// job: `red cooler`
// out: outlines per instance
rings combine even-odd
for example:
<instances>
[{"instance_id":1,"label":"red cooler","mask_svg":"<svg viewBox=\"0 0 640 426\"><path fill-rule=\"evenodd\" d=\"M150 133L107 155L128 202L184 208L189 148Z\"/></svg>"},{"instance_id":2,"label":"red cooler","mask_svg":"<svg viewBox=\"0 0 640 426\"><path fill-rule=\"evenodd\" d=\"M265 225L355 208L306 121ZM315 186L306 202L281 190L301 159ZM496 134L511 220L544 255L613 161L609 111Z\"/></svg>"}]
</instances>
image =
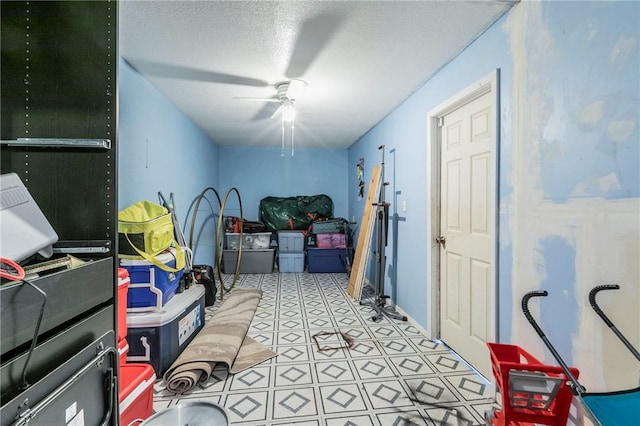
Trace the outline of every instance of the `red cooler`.
<instances>
[{"instance_id":1,"label":"red cooler","mask_svg":"<svg viewBox=\"0 0 640 426\"><path fill-rule=\"evenodd\" d=\"M117 315L118 316L117 323L117 336L118 342L126 338L127 330L127 322L126 318L127 310L127 297L130 280L128 271L123 268L118 268L118 282Z\"/></svg>"},{"instance_id":2,"label":"red cooler","mask_svg":"<svg viewBox=\"0 0 640 426\"><path fill-rule=\"evenodd\" d=\"M125 364L120 366L119 389L119 407L120 411L119 424L125 426L129 425L139 419L143 420L151 416L153 412L153 387L156 377L153 367L147 364Z\"/></svg>"},{"instance_id":3,"label":"red cooler","mask_svg":"<svg viewBox=\"0 0 640 426\"><path fill-rule=\"evenodd\" d=\"M126 339L123 339L118 342L119 366L120 365L126 364L126 361L127 355L129 351L129 347L128 343Z\"/></svg>"}]
</instances>

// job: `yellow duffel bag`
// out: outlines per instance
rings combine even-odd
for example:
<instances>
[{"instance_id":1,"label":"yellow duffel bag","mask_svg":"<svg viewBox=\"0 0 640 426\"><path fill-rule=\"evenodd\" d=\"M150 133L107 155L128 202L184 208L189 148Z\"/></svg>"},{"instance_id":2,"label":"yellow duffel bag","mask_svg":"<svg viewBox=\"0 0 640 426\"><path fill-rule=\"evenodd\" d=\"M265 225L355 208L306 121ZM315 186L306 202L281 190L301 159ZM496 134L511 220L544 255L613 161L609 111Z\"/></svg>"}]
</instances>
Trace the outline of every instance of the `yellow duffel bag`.
<instances>
[{"instance_id":1,"label":"yellow duffel bag","mask_svg":"<svg viewBox=\"0 0 640 426\"><path fill-rule=\"evenodd\" d=\"M174 229L171 214L164 206L144 200L136 203L118 212L118 228L119 240L118 257L125 259L138 259L142 258L168 272L176 272L183 269L185 265L184 252L176 243L174 239ZM172 268L158 261L155 257L173 245L176 249L176 268Z\"/></svg>"}]
</instances>

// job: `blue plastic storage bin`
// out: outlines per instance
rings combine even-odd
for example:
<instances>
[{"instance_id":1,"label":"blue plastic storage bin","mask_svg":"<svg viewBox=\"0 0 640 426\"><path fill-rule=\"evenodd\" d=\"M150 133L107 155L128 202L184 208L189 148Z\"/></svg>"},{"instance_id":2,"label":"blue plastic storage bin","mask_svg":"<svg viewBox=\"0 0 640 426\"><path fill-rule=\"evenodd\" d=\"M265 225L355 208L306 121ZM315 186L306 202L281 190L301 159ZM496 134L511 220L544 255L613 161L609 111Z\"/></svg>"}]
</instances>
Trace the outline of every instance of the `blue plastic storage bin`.
<instances>
[{"instance_id":1,"label":"blue plastic storage bin","mask_svg":"<svg viewBox=\"0 0 640 426\"><path fill-rule=\"evenodd\" d=\"M289 231L279 230L278 233L278 249L279 253L300 253L304 252L305 246L305 235L300 231Z\"/></svg>"},{"instance_id":2,"label":"blue plastic storage bin","mask_svg":"<svg viewBox=\"0 0 640 426\"><path fill-rule=\"evenodd\" d=\"M162 308L175 294L179 285L179 281L183 274L182 270L178 272L166 272L150 262L143 260L120 259L120 266L128 271L130 280L127 297L127 312L148 311ZM155 258L167 266L175 267L175 251L172 247L169 251L159 255Z\"/></svg>"},{"instance_id":3,"label":"blue plastic storage bin","mask_svg":"<svg viewBox=\"0 0 640 426\"><path fill-rule=\"evenodd\" d=\"M299 273L304 272L305 266L305 256L304 252L302 253L278 253L278 266L279 272L284 273Z\"/></svg>"},{"instance_id":4,"label":"blue plastic storage bin","mask_svg":"<svg viewBox=\"0 0 640 426\"><path fill-rule=\"evenodd\" d=\"M307 250L308 262L307 269L309 273L333 273L346 272L347 258L346 253L346 249L342 248L308 248Z\"/></svg>"}]
</instances>

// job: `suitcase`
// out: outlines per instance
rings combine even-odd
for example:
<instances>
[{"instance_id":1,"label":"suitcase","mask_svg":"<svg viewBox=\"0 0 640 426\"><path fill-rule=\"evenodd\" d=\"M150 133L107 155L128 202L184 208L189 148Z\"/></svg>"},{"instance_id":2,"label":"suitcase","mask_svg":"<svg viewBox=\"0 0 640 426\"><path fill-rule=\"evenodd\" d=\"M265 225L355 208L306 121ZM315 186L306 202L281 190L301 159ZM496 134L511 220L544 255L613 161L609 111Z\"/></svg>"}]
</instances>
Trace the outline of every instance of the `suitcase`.
<instances>
[{"instance_id":1,"label":"suitcase","mask_svg":"<svg viewBox=\"0 0 640 426\"><path fill-rule=\"evenodd\" d=\"M212 306L215 302L216 295L217 291L216 285L214 279L214 274L213 267L209 265L194 265L192 271L195 275L196 282L204 286L205 288L205 306Z\"/></svg>"}]
</instances>

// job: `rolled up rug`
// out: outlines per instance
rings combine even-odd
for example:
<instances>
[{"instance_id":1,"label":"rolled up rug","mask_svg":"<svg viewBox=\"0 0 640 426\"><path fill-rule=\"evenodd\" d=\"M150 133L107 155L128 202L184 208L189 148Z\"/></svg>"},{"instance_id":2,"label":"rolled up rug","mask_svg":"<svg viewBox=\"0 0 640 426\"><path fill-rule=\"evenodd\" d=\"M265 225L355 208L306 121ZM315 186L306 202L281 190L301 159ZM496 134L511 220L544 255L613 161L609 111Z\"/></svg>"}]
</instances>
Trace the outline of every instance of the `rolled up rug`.
<instances>
[{"instance_id":1,"label":"rolled up rug","mask_svg":"<svg viewBox=\"0 0 640 426\"><path fill-rule=\"evenodd\" d=\"M164 378L167 390L176 393L184 393L190 391L200 382L205 382L210 376L217 363L223 363L228 366L230 373L236 373L265 361L277 355L275 352L256 341L246 335L262 295L261 289L235 289L222 304L218 310L165 373Z\"/></svg>"}]
</instances>

